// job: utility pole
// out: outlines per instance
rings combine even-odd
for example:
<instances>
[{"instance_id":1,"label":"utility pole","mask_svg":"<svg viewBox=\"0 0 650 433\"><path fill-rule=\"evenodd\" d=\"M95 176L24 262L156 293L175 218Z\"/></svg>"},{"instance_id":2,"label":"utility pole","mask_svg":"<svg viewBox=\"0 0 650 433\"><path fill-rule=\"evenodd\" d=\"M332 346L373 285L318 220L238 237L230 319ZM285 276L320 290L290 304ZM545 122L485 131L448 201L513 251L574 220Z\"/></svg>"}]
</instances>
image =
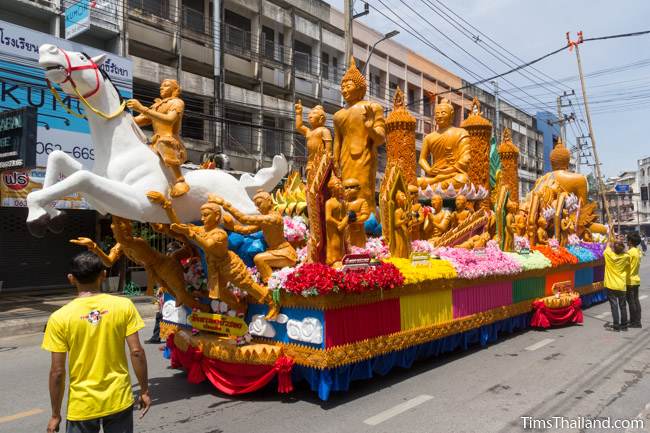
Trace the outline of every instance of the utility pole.
<instances>
[{"instance_id":1,"label":"utility pole","mask_svg":"<svg viewBox=\"0 0 650 433\"><path fill-rule=\"evenodd\" d=\"M353 0L344 0L344 23L345 45L345 63L349 68L349 63L351 58L353 54Z\"/></svg>"},{"instance_id":2,"label":"utility pole","mask_svg":"<svg viewBox=\"0 0 650 433\"><path fill-rule=\"evenodd\" d=\"M575 48L577 62L579 73L584 104L588 125L594 159L594 168L600 193L603 198L605 211L607 218L608 225L611 227L612 221L608 202L605 193L605 186L602 177L596 143L590 113L586 88L582 66L579 50L579 46L583 41L583 35L581 31L578 34L578 41L571 41L569 37L569 31L566 35L568 43L570 49Z\"/></svg>"},{"instance_id":3,"label":"utility pole","mask_svg":"<svg viewBox=\"0 0 650 433\"><path fill-rule=\"evenodd\" d=\"M495 134L497 145L501 139L500 132L500 109L499 90L498 81L491 81L494 87L495 101L495 113L496 111L494 130L494 136Z\"/></svg>"}]
</instances>

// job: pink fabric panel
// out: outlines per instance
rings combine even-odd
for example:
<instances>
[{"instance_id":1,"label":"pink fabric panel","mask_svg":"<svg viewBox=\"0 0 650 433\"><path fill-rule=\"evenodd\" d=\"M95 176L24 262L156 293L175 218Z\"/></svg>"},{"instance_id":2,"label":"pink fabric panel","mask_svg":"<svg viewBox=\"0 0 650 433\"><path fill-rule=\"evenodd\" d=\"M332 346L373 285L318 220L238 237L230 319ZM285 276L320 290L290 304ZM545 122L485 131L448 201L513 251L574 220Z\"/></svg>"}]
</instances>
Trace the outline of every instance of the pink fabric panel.
<instances>
[{"instance_id":1,"label":"pink fabric panel","mask_svg":"<svg viewBox=\"0 0 650 433\"><path fill-rule=\"evenodd\" d=\"M467 287L453 290L452 294L453 312L453 317L457 318L489 310L498 307L512 304L512 281L503 281L477 286Z\"/></svg>"}]
</instances>

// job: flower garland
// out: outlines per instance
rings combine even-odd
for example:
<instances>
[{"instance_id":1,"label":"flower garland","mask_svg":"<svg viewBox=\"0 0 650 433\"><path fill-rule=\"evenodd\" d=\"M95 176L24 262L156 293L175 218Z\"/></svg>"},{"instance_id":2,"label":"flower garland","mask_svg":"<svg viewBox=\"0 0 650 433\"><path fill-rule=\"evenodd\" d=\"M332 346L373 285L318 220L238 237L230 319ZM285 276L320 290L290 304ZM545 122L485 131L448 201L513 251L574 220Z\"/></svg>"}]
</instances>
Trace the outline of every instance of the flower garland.
<instances>
[{"instance_id":1,"label":"flower garland","mask_svg":"<svg viewBox=\"0 0 650 433\"><path fill-rule=\"evenodd\" d=\"M201 261L199 257L192 257L190 258L181 260L181 265L183 266L184 280L186 285L186 289L190 291L199 291L207 289L207 279Z\"/></svg>"},{"instance_id":2,"label":"flower garland","mask_svg":"<svg viewBox=\"0 0 650 433\"><path fill-rule=\"evenodd\" d=\"M388 258L383 261L394 265L404 277L404 284L414 284L441 279L453 279L457 277L456 271L450 262L446 260L429 260L429 265L423 265L413 266L409 259L397 258Z\"/></svg>"},{"instance_id":3,"label":"flower garland","mask_svg":"<svg viewBox=\"0 0 650 433\"><path fill-rule=\"evenodd\" d=\"M582 263L594 261L596 260L594 253L589 249L579 245L569 245L565 248L572 254L577 257L578 261Z\"/></svg>"},{"instance_id":4,"label":"flower garland","mask_svg":"<svg viewBox=\"0 0 650 433\"><path fill-rule=\"evenodd\" d=\"M594 256L595 260L599 260L603 258L604 251L606 247L606 244L602 243L598 243L596 242L592 243L586 242L581 242L580 246L589 250Z\"/></svg>"},{"instance_id":5,"label":"flower garland","mask_svg":"<svg viewBox=\"0 0 650 433\"><path fill-rule=\"evenodd\" d=\"M404 283L404 277L394 265L389 263L381 263L361 271L340 271L319 263L310 263L301 266L287 276L283 288L288 292L305 296L325 295L331 293L360 293L375 290L388 290L400 286Z\"/></svg>"},{"instance_id":6,"label":"flower garland","mask_svg":"<svg viewBox=\"0 0 650 433\"><path fill-rule=\"evenodd\" d=\"M271 276L268 281L268 286L269 290L273 290L281 288L285 286L287 278L293 273L295 272L297 268L291 267L283 267L283 268L273 271Z\"/></svg>"},{"instance_id":7,"label":"flower garland","mask_svg":"<svg viewBox=\"0 0 650 433\"><path fill-rule=\"evenodd\" d=\"M369 237L366 242L366 244L364 248L353 246L351 247L350 252L352 254L367 254L373 259L383 259L389 257L390 254L388 246L384 243L383 239L375 237Z\"/></svg>"},{"instance_id":8,"label":"flower garland","mask_svg":"<svg viewBox=\"0 0 650 433\"><path fill-rule=\"evenodd\" d=\"M303 217L299 216L294 216L292 217L286 216L283 217L284 229L284 236L286 240L293 243L294 242L298 243L306 240L308 236L308 230Z\"/></svg>"},{"instance_id":9,"label":"flower garland","mask_svg":"<svg viewBox=\"0 0 650 433\"><path fill-rule=\"evenodd\" d=\"M522 250L526 249L530 250L530 244L528 238L524 236L520 236L516 235L514 237L514 248L516 252L520 252Z\"/></svg>"},{"instance_id":10,"label":"flower garland","mask_svg":"<svg viewBox=\"0 0 650 433\"><path fill-rule=\"evenodd\" d=\"M411 248L413 252L429 253L433 253L433 252L435 248L431 243L426 240L415 240L411 242Z\"/></svg>"},{"instance_id":11,"label":"flower garland","mask_svg":"<svg viewBox=\"0 0 650 433\"><path fill-rule=\"evenodd\" d=\"M510 257L517 261L522 267L524 271L550 268L552 265L551 261L545 256L541 252L532 250L529 254L523 254L508 252L504 253Z\"/></svg>"},{"instance_id":12,"label":"flower garland","mask_svg":"<svg viewBox=\"0 0 650 433\"><path fill-rule=\"evenodd\" d=\"M506 275L518 273L522 271L522 266L515 260L501 251L495 241L489 241L484 250L468 250L460 248L453 248L441 247L436 249L435 254L442 258L450 261L456 270L458 277L468 279L473 279L480 278L492 275Z\"/></svg>"},{"instance_id":13,"label":"flower garland","mask_svg":"<svg viewBox=\"0 0 650 433\"><path fill-rule=\"evenodd\" d=\"M538 245L533 247L533 249L539 251L551 261L553 267L557 267L566 264L578 264L578 258L569 252L566 248L558 246L557 248L553 248L549 246L542 245Z\"/></svg>"}]
</instances>

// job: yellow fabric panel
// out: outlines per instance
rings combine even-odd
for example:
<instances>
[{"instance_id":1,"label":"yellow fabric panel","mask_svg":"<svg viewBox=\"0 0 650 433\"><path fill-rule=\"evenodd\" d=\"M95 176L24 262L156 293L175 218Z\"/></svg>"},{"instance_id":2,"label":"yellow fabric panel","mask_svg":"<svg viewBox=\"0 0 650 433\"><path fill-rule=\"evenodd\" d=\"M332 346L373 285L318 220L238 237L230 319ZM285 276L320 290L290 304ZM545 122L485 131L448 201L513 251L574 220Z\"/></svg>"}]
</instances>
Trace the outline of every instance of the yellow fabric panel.
<instances>
[{"instance_id":1,"label":"yellow fabric panel","mask_svg":"<svg viewBox=\"0 0 650 433\"><path fill-rule=\"evenodd\" d=\"M452 320L453 316L452 305L452 292L448 289L434 291L404 296L400 298L400 307L401 329L406 330L423 326L438 324Z\"/></svg>"}]
</instances>

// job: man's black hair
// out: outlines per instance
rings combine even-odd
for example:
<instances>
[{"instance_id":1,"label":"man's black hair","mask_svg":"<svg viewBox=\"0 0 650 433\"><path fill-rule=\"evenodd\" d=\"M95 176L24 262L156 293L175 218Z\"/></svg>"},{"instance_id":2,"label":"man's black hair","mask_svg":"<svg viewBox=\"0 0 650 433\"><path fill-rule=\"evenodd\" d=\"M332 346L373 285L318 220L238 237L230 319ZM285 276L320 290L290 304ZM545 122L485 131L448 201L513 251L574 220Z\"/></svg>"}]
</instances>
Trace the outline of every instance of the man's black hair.
<instances>
[{"instance_id":1,"label":"man's black hair","mask_svg":"<svg viewBox=\"0 0 650 433\"><path fill-rule=\"evenodd\" d=\"M639 245L641 242L641 238L638 232L632 232L627 234L627 240L628 244L630 244L635 247Z\"/></svg>"},{"instance_id":2,"label":"man's black hair","mask_svg":"<svg viewBox=\"0 0 650 433\"><path fill-rule=\"evenodd\" d=\"M72 258L70 272L77 280L80 284L87 284L94 283L98 278L104 269L104 266L100 258L96 255L88 251L76 255L73 259Z\"/></svg>"}]
</instances>

